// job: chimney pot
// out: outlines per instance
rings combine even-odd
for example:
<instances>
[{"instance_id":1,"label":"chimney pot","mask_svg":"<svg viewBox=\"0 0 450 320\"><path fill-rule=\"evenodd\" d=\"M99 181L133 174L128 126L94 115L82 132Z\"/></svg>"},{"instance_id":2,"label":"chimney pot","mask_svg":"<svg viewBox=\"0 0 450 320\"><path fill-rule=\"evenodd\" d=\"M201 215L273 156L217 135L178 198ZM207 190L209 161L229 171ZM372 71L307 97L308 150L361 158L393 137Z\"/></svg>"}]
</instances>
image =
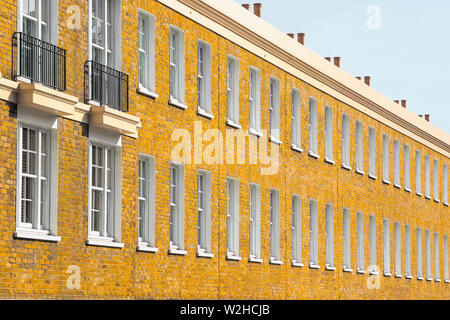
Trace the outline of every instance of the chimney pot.
<instances>
[{"instance_id":1,"label":"chimney pot","mask_svg":"<svg viewBox=\"0 0 450 320\"><path fill-rule=\"evenodd\" d=\"M356 76L356 79L361 80L361 77L360 76Z\"/></svg>"},{"instance_id":2,"label":"chimney pot","mask_svg":"<svg viewBox=\"0 0 450 320\"><path fill-rule=\"evenodd\" d=\"M424 117L422 116L424 115L419 115L420 118Z\"/></svg>"},{"instance_id":3,"label":"chimney pot","mask_svg":"<svg viewBox=\"0 0 450 320\"><path fill-rule=\"evenodd\" d=\"M297 38L299 43L303 45L305 44L305 33L297 33Z\"/></svg>"},{"instance_id":4,"label":"chimney pot","mask_svg":"<svg viewBox=\"0 0 450 320\"><path fill-rule=\"evenodd\" d=\"M394 100L395 103L399 104L400 103L399 100Z\"/></svg>"},{"instance_id":5,"label":"chimney pot","mask_svg":"<svg viewBox=\"0 0 450 320\"><path fill-rule=\"evenodd\" d=\"M407 100L401 100L401 104L405 109L407 106Z\"/></svg>"},{"instance_id":6,"label":"chimney pot","mask_svg":"<svg viewBox=\"0 0 450 320\"><path fill-rule=\"evenodd\" d=\"M330 62L331 62L331 57L325 57L326 60Z\"/></svg>"},{"instance_id":7,"label":"chimney pot","mask_svg":"<svg viewBox=\"0 0 450 320\"><path fill-rule=\"evenodd\" d=\"M262 7L262 3L254 3L253 6L254 10L254 14L259 17L261 17Z\"/></svg>"},{"instance_id":8,"label":"chimney pot","mask_svg":"<svg viewBox=\"0 0 450 320\"><path fill-rule=\"evenodd\" d=\"M430 120L430 114L425 114L424 117L425 115L425 120L429 122Z\"/></svg>"},{"instance_id":9,"label":"chimney pot","mask_svg":"<svg viewBox=\"0 0 450 320\"><path fill-rule=\"evenodd\" d=\"M364 79L364 83L369 86L371 85L371 77L369 76L365 76Z\"/></svg>"},{"instance_id":10,"label":"chimney pot","mask_svg":"<svg viewBox=\"0 0 450 320\"><path fill-rule=\"evenodd\" d=\"M287 33L287 34L290 38L294 38L294 33Z\"/></svg>"},{"instance_id":11,"label":"chimney pot","mask_svg":"<svg viewBox=\"0 0 450 320\"><path fill-rule=\"evenodd\" d=\"M242 7L246 9L246 10L250 10L250 4L242 4Z\"/></svg>"},{"instance_id":12,"label":"chimney pot","mask_svg":"<svg viewBox=\"0 0 450 320\"><path fill-rule=\"evenodd\" d=\"M334 65L340 68L341 61L341 57L334 57Z\"/></svg>"}]
</instances>

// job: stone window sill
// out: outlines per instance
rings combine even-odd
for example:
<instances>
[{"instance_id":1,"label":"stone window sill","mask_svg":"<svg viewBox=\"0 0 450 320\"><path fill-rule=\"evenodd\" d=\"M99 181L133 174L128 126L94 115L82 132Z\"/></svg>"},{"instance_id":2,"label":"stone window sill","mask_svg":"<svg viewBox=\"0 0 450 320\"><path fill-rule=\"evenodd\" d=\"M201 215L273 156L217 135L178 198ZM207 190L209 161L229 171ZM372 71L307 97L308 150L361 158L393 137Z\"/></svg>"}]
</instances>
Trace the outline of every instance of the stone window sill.
<instances>
[{"instance_id":1,"label":"stone window sill","mask_svg":"<svg viewBox=\"0 0 450 320\"><path fill-rule=\"evenodd\" d=\"M124 244L119 242L115 242L108 239L94 238L90 238L86 240L86 245L104 247L115 248L119 248L119 249L124 247Z\"/></svg>"},{"instance_id":2,"label":"stone window sill","mask_svg":"<svg viewBox=\"0 0 450 320\"><path fill-rule=\"evenodd\" d=\"M151 98L156 99L158 98L158 94L155 93L148 89L144 87L139 86L138 90L137 88L137 93L144 95Z\"/></svg>"},{"instance_id":3,"label":"stone window sill","mask_svg":"<svg viewBox=\"0 0 450 320\"><path fill-rule=\"evenodd\" d=\"M34 240L50 242L60 242L62 237L50 235L37 230L37 231L30 230L30 231L17 230L14 234L14 238L17 239L30 240Z\"/></svg>"}]
</instances>

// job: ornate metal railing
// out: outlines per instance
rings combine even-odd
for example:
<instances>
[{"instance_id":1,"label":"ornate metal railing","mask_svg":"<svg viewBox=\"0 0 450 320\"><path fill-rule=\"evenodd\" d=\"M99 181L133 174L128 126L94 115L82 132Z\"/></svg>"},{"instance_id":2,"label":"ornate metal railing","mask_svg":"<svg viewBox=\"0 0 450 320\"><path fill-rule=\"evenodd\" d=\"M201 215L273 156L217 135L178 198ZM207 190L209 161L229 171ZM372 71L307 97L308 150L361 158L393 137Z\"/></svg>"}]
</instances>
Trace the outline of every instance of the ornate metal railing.
<instances>
[{"instance_id":1,"label":"ornate metal railing","mask_svg":"<svg viewBox=\"0 0 450 320\"><path fill-rule=\"evenodd\" d=\"M20 78L27 79L32 82L36 82L58 90L66 90L66 50L21 32L17 32L13 34L12 43L12 72L14 79Z\"/></svg>"},{"instance_id":2,"label":"ornate metal railing","mask_svg":"<svg viewBox=\"0 0 450 320\"><path fill-rule=\"evenodd\" d=\"M84 82L85 102L88 103L95 102L101 105L105 105L118 110L128 112L128 75L99 63L90 60L85 62L84 67Z\"/></svg>"}]
</instances>

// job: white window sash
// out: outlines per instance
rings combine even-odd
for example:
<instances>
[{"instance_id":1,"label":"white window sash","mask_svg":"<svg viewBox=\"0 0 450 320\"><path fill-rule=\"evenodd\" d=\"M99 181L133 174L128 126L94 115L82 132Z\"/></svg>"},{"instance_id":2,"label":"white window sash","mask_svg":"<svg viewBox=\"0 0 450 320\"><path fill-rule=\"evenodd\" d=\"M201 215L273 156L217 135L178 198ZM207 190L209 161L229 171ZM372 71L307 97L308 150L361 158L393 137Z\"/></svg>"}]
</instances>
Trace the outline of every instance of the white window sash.
<instances>
[{"instance_id":1,"label":"white window sash","mask_svg":"<svg viewBox=\"0 0 450 320\"><path fill-rule=\"evenodd\" d=\"M332 107L331 107L327 105L325 108L325 159L331 162L333 162L333 115Z\"/></svg>"},{"instance_id":2,"label":"white window sash","mask_svg":"<svg viewBox=\"0 0 450 320\"><path fill-rule=\"evenodd\" d=\"M350 211L346 208L344 208L343 211L343 264L344 268L351 268L351 245L350 224Z\"/></svg>"},{"instance_id":3,"label":"white window sash","mask_svg":"<svg viewBox=\"0 0 450 320\"><path fill-rule=\"evenodd\" d=\"M383 182L389 183L389 139L387 135L385 134L383 134L383 146L382 144L383 150Z\"/></svg>"},{"instance_id":4,"label":"white window sash","mask_svg":"<svg viewBox=\"0 0 450 320\"><path fill-rule=\"evenodd\" d=\"M310 266L317 267L318 265L318 214L317 209L318 211L317 201L315 200L310 200Z\"/></svg>"},{"instance_id":5,"label":"white window sash","mask_svg":"<svg viewBox=\"0 0 450 320\"><path fill-rule=\"evenodd\" d=\"M416 151L415 164L416 170L416 192L417 194L421 194L422 190L421 189L421 153L420 151Z\"/></svg>"},{"instance_id":6,"label":"white window sash","mask_svg":"<svg viewBox=\"0 0 450 320\"><path fill-rule=\"evenodd\" d=\"M386 274L390 274L390 236L389 221L388 219L384 219L383 221L384 235L384 273Z\"/></svg>"},{"instance_id":7,"label":"white window sash","mask_svg":"<svg viewBox=\"0 0 450 320\"><path fill-rule=\"evenodd\" d=\"M447 205L448 205L448 168L447 164L444 164L443 167L443 203Z\"/></svg>"},{"instance_id":8,"label":"white window sash","mask_svg":"<svg viewBox=\"0 0 450 320\"><path fill-rule=\"evenodd\" d=\"M375 166L376 166L375 162L376 158L375 134L375 130L373 127L369 127L369 174L372 178L376 176L376 171Z\"/></svg>"},{"instance_id":9,"label":"white window sash","mask_svg":"<svg viewBox=\"0 0 450 320\"><path fill-rule=\"evenodd\" d=\"M358 271L364 271L365 267L364 262L364 224L363 215L360 211L357 214L357 267Z\"/></svg>"},{"instance_id":10,"label":"white window sash","mask_svg":"<svg viewBox=\"0 0 450 320\"><path fill-rule=\"evenodd\" d=\"M398 140L394 140L394 185L398 187L400 187L401 182L400 181L400 146Z\"/></svg>"},{"instance_id":11,"label":"white window sash","mask_svg":"<svg viewBox=\"0 0 450 320\"><path fill-rule=\"evenodd\" d=\"M433 162L433 167L434 183L433 187L434 195L434 200L438 202L439 202L439 164L437 159L436 158Z\"/></svg>"},{"instance_id":12,"label":"white window sash","mask_svg":"<svg viewBox=\"0 0 450 320\"><path fill-rule=\"evenodd\" d=\"M369 227L370 247L370 268L371 272L375 272L377 268L377 251L376 240L376 223L375 216L371 215L369 219L369 223L370 223Z\"/></svg>"},{"instance_id":13,"label":"white window sash","mask_svg":"<svg viewBox=\"0 0 450 320\"><path fill-rule=\"evenodd\" d=\"M404 185L405 189L410 191L411 187L410 178L410 148L408 145L404 145Z\"/></svg>"},{"instance_id":14,"label":"white window sash","mask_svg":"<svg viewBox=\"0 0 450 320\"><path fill-rule=\"evenodd\" d=\"M363 163L363 127L361 122L360 121L356 121L356 170L361 173L364 172Z\"/></svg>"},{"instance_id":15,"label":"white window sash","mask_svg":"<svg viewBox=\"0 0 450 320\"><path fill-rule=\"evenodd\" d=\"M318 155L317 144L317 101L314 97L310 97L309 102L309 150L310 154L317 156Z\"/></svg>"},{"instance_id":16,"label":"white window sash","mask_svg":"<svg viewBox=\"0 0 450 320\"><path fill-rule=\"evenodd\" d=\"M333 208L332 204L328 204L327 203L325 212L326 218L326 267L330 268L334 268L334 223Z\"/></svg>"},{"instance_id":17,"label":"white window sash","mask_svg":"<svg viewBox=\"0 0 450 320\"><path fill-rule=\"evenodd\" d=\"M343 114L342 119L342 165L345 167L349 168L350 166L350 137L349 116L345 114Z\"/></svg>"},{"instance_id":18,"label":"white window sash","mask_svg":"<svg viewBox=\"0 0 450 320\"><path fill-rule=\"evenodd\" d=\"M294 264L302 264L302 252L301 229L301 200L299 196L294 195L292 198L292 259Z\"/></svg>"},{"instance_id":19,"label":"white window sash","mask_svg":"<svg viewBox=\"0 0 450 320\"><path fill-rule=\"evenodd\" d=\"M48 234L50 227L50 203L51 183L50 174L52 169L50 164L51 152L51 131L31 126L19 124L18 144L19 150L17 163L18 181L18 194L20 196L17 213L20 217L18 227L36 230L41 230ZM29 138L31 130L34 132L34 150L23 148L23 130L27 130ZM31 199L27 198L22 198L23 180L32 180L32 190ZM23 221L23 202L31 202L31 209L30 222ZM33 174L23 172L23 164L25 163L30 166L32 163L35 173ZM34 162L30 162L30 154L34 154ZM27 161L22 160L25 153L27 156ZM46 168L46 173L42 172L43 166ZM44 194L45 199L42 203L42 194ZM46 150L42 150L43 146L46 146ZM41 162L43 157L46 162ZM45 135L45 143L42 135ZM27 141L31 144L31 139ZM41 187L44 183L44 189Z\"/></svg>"},{"instance_id":20,"label":"white window sash","mask_svg":"<svg viewBox=\"0 0 450 320\"><path fill-rule=\"evenodd\" d=\"M422 230L421 228L417 228L416 231L416 245L417 259L416 264L417 262L417 276L418 278L422 278L423 276L423 270L422 251Z\"/></svg>"}]
</instances>

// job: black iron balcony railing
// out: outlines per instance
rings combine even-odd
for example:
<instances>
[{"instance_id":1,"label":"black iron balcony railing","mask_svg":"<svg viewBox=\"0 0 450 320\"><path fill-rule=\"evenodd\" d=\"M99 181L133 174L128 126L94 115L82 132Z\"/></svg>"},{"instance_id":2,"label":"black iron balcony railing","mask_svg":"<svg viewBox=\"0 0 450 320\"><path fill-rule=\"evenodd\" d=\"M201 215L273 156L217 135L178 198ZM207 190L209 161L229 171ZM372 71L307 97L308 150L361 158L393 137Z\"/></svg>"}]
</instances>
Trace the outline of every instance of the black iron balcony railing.
<instances>
[{"instance_id":1,"label":"black iron balcony railing","mask_svg":"<svg viewBox=\"0 0 450 320\"><path fill-rule=\"evenodd\" d=\"M99 63L90 60L85 62L84 69L84 82L85 102L88 103L93 101L98 103L101 105L105 105L118 110L126 112L128 111L128 75Z\"/></svg>"},{"instance_id":2,"label":"black iron balcony railing","mask_svg":"<svg viewBox=\"0 0 450 320\"><path fill-rule=\"evenodd\" d=\"M25 78L32 82L36 82L58 90L66 90L66 50L21 32L17 32L13 34L12 43L12 73L14 78Z\"/></svg>"}]
</instances>

